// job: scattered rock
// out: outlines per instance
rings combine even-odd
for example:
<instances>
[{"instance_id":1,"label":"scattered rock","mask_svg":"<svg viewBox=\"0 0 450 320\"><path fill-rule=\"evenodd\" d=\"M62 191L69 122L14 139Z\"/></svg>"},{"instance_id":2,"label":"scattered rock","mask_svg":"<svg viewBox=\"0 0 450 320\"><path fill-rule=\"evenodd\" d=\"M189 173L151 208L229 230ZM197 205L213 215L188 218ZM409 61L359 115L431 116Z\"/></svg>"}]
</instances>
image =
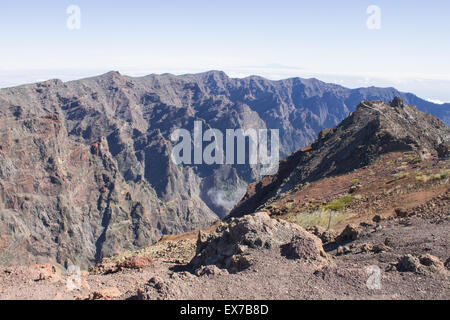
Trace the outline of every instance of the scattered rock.
<instances>
[{"instance_id":1,"label":"scattered rock","mask_svg":"<svg viewBox=\"0 0 450 320\"><path fill-rule=\"evenodd\" d=\"M360 236L362 232L361 228L353 225L347 225L347 226L341 234L336 238L336 243L341 244L357 240Z\"/></svg>"},{"instance_id":2,"label":"scattered rock","mask_svg":"<svg viewBox=\"0 0 450 320\"><path fill-rule=\"evenodd\" d=\"M336 253L338 256L348 254L352 252L352 249L348 246L339 246L337 249L337 253Z\"/></svg>"},{"instance_id":3,"label":"scattered rock","mask_svg":"<svg viewBox=\"0 0 450 320\"><path fill-rule=\"evenodd\" d=\"M52 282L56 282L61 280L61 275L60 271L56 266L49 264L38 264L36 265L32 265L30 268L30 273L32 276L34 281L43 281L48 280Z\"/></svg>"},{"instance_id":4,"label":"scattered rock","mask_svg":"<svg viewBox=\"0 0 450 320\"><path fill-rule=\"evenodd\" d=\"M378 224L374 229L374 232L377 232L383 230L383 227L382 226Z\"/></svg>"},{"instance_id":5,"label":"scattered rock","mask_svg":"<svg viewBox=\"0 0 450 320\"><path fill-rule=\"evenodd\" d=\"M444 264L447 269L450 269L450 258L448 258L445 263L446 264Z\"/></svg>"},{"instance_id":6,"label":"scattered rock","mask_svg":"<svg viewBox=\"0 0 450 320\"><path fill-rule=\"evenodd\" d=\"M434 270L432 271L441 271L445 269L445 267L444 263L442 263L438 257L428 254L424 254L419 257L419 260L421 264L432 269Z\"/></svg>"},{"instance_id":7,"label":"scattered rock","mask_svg":"<svg viewBox=\"0 0 450 320\"><path fill-rule=\"evenodd\" d=\"M57 292L53 298L53 300L57 301L62 300L62 294L61 292Z\"/></svg>"},{"instance_id":8,"label":"scattered rock","mask_svg":"<svg viewBox=\"0 0 450 320\"><path fill-rule=\"evenodd\" d=\"M155 300L155 299L159 300L168 299L174 295L179 295L180 289L169 285L169 281L165 281L161 278L156 276L151 278L147 284L142 288L137 291L137 296L138 300Z\"/></svg>"},{"instance_id":9,"label":"scattered rock","mask_svg":"<svg viewBox=\"0 0 450 320\"><path fill-rule=\"evenodd\" d=\"M382 217L379 215L375 215L372 220L373 222L378 223L382 221Z\"/></svg>"},{"instance_id":10,"label":"scattered rock","mask_svg":"<svg viewBox=\"0 0 450 320\"><path fill-rule=\"evenodd\" d=\"M421 273L422 271L421 265L419 259L409 254L400 258L397 264L397 270L401 272L408 272Z\"/></svg>"},{"instance_id":11,"label":"scattered rock","mask_svg":"<svg viewBox=\"0 0 450 320\"><path fill-rule=\"evenodd\" d=\"M429 254L424 254L417 258L409 254L400 258L400 259L397 265L397 270L403 272L412 272L422 274L439 272L443 272L445 269L445 265L441 262L439 258Z\"/></svg>"},{"instance_id":12,"label":"scattered rock","mask_svg":"<svg viewBox=\"0 0 450 320\"><path fill-rule=\"evenodd\" d=\"M241 255L233 255L226 260L225 265L227 269L228 269L230 273L236 273L246 269L250 267L252 264L248 257Z\"/></svg>"},{"instance_id":13,"label":"scattered rock","mask_svg":"<svg viewBox=\"0 0 450 320\"><path fill-rule=\"evenodd\" d=\"M237 247L237 251L239 254L243 254L247 253L249 248L247 247L249 246L243 245L238 244Z\"/></svg>"},{"instance_id":14,"label":"scattered rock","mask_svg":"<svg viewBox=\"0 0 450 320\"><path fill-rule=\"evenodd\" d=\"M371 222L361 222L360 225L361 227L366 228L372 228L376 227L376 224L375 224Z\"/></svg>"},{"instance_id":15,"label":"scattered rock","mask_svg":"<svg viewBox=\"0 0 450 320\"><path fill-rule=\"evenodd\" d=\"M203 276L207 276L224 275L228 274L228 271L223 269L219 269L217 266L213 265L209 266L203 266L196 270L195 274L200 277Z\"/></svg>"},{"instance_id":16,"label":"scattered rock","mask_svg":"<svg viewBox=\"0 0 450 320\"><path fill-rule=\"evenodd\" d=\"M392 246L393 242L394 242L394 238L391 236L390 236L386 238L384 242L384 244L388 246Z\"/></svg>"},{"instance_id":17,"label":"scattered rock","mask_svg":"<svg viewBox=\"0 0 450 320\"><path fill-rule=\"evenodd\" d=\"M139 270L149 266L153 266L153 261L151 258L139 256L135 256L124 259L124 261L114 262L102 263L89 270L93 274L104 274L104 275L116 273L121 271L125 269L135 269Z\"/></svg>"},{"instance_id":18,"label":"scattered rock","mask_svg":"<svg viewBox=\"0 0 450 320\"><path fill-rule=\"evenodd\" d=\"M113 287L109 287L111 288L107 288L100 290L94 292L89 295L88 300L110 300L119 298L121 295L121 293L117 288Z\"/></svg>"},{"instance_id":19,"label":"scattered rock","mask_svg":"<svg viewBox=\"0 0 450 320\"><path fill-rule=\"evenodd\" d=\"M151 258L134 256L133 257L127 258L125 261L117 263L117 267L120 269L141 269L146 267L153 266L153 261Z\"/></svg>"},{"instance_id":20,"label":"scattered rock","mask_svg":"<svg viewBox=\"0 0 450 320\"><path fill-rule=\"evenodd\" d=\"M314 228L309 228L311 229L307 230L316 236L320 239L321 239L323 244L326 244L335 241L335 240L338 235L335 231L331 230L326 230L326 229L319 226L315 226Z\"/></svg>"},{"instance_id":21,"label":"scattered rock","mask_svg":"<svg viewBox=\"0 0 450 320\"><path fill-rule=\"evenodd\" d=\"M323 244L325 244L329 243L334 242L336 238L338 235L338 233L334 231L330 230L326 231L320 236L320 240L321 239Z\"/></svg>"},{"instance_id":22,"label":"scattered rock","mask_svg":"<svg viewBox=\"0 0 450 320\"><path fill-rule=\"evenodd\" d=\"M105 275L114 273L118 272L118 270L117 263L101 263L90 269L90 273L95 274L103 274Z\"/></svg>"},{"instance_id":23,"label":"scattered rock","mask_svg":"<svg viewBox=\"0 0 450 320\"><path fill-rule=\"evenodd\" d=\"M138 289L137 294L137 299L142 301L147 300L145 301L152 300L152 297L150 293L149 292L147 287L142 288Z\"/></svg>"},{"instance_id":24,"label":"scattered rock","mask_svg":"<svg viewBox=\"0 0 450 320\"><path fill-rule=\"evenodd\" d=\"M90 286L86 280L84 279L82 279L80 283L81 288L87 291L90 291L91 290Z\"/></svg>"},{"instance_id":25,"label":"scattered rock","mask_svg":"<svg viewBox=\"0 0 450 320\"><path fill-rule=\"evenodd\" d=\"M300 259L309 260L316 260L328 257L323 249L321 241L315 237L305 237L304 235L300 236L296 235L298 236L294 236L290 243L282 246L282 254L289 259L293 259L295 260Z\"/></svg>"},{"instance_id":26,"label":"scattered rock","mask_svg":"<svg viewBox=\"0 0 450 320\"><path fill-rule=\"evenodd\" d=\"M372 252L373 250L373 245L371 244L365 244L361 245L360 251L363 252Z\"/></svg>"},{"instance_id":27,"label":"scattered rock","mask_svg":"<svg viewBox=\"0 0 450 320\"><path fill-rule=\"evenodd\" d=\"M408 213L407 210L406 210L402 208L396 208L395 211L396 216L399 218L404 218L408 217Z\"/></svg>"},{"instance_id":28,"label":"scattered rock","mask_svg":"<svg viewBox=\"0 0 450 320\"><path fill-rule=\"evenodd\" d=\"M184 279L184 280L193 278L194 276L193 274L189 272L183 271L184 272L179 272L170 274L170 278L173 279ZM223 271L227 271L225 270L220 270Z\"/></svg>"},{"instance_id":29,"label":"scattered rock","mask_svg":"<svg viewBox=\"0 0 450 320\"><path fill-rule=\"evenodd\" d=\"M392 251L392 248L386 245L382 244L378 244L378 245L373 246L372 252L376 253L380 253L385 252Z\"/></svg>"},{"instance_id":30,"label":"scattered rock","mask_svg":"<svg viewBox=\"0 0 450 320\"><path fill-rule=\"evenodd\" d=\"M166 286L165 283L162 278L158 277L153 277L149 280L148 284L159 290L160 290Z\"/></svg>"}]
</instances>

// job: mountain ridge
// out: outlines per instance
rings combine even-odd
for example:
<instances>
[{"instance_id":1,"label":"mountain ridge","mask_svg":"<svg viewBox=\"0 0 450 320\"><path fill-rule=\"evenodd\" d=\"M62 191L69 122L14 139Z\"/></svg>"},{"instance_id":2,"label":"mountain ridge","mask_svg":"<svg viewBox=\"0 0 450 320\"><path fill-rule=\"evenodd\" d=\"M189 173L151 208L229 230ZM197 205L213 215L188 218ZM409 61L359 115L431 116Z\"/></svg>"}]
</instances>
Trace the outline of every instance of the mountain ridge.
<instances>
[{"instance_id":1,"label":"mountain ridge","mask_svg":"<svg viewBox=\"0 0 450 320\"><path fill-rule=\"evenodd\" d=\"M194 122L199 120L211 127L221 130L243 128L280 129L281 156L285 157L310 143L322 129L334 126L347 116L365 96L373 96L366 90L362 93L331 84L297 79L272 81L261 78L232 79L222 72L207 72L200 75L151 75L139 78L123 76L115 71L100 76L67 82L53 80L0 90L0 201L0 228L7 244L20 243L23 254L11 255L13 249L2 252L13 260L30 259L52 259L60 263L92 264L118 251L135 249L158 240L163 235L187 232L206 226L225 216L245 193L246 185L259 179L259 167L249 165L213 166L177 166L169 160L173 145L169 135L177 128L193 129ZM381 90L379 98L392 100L395 92ZM72 246L90 248L82 252L74 251ZM83 176L85 172L96 172L89 179ZM25 188L16 181L26 181ZM422 108L434 106L426 102ZM33 248L41 248L37 253Z\"/></svg>"},{"instance_id":2,"label":"mountain ridge","mask_svg":"<svg viewBox=\"0 0 450 320\"><path fill-rule=\"evenodd\" d=\"M297 192L306 184L331 176L342 175L370 164L381 155L390 152L401 152L414 151L419 159L441 158L448 157L450 153L450 128L437 118L431 115L419 111L413 106L406 105L398 96L390 103L385 103L381 101L362 101L358 106L356 111L352 113L337 126L320 132L317 140L308 147L297 151L280 164L280 170L275 176L266 178L250 186L245 197L231 212L229 216L239 216L260 210L268 203L274 202L281 195L293 190Z\"/></svg>"},{"instance_id":3,"label":"mountain ridge","mask_svg":"<svg viewBox=\"0 0 450 320\"><path fill-rule=\"evenodd\" d=\"M424 99L410 92L400 91L393 87L380 87L374 86L350 88L343 85L323 81L314 77L310 78L292 77L277 80L273 80L259 75L251 75L240 78L229 77L225 72L218 70L210 70L205 72L195 73L189 73L177 75L170 73L166 73L158 74L154 73L142 76L132 77L134 76L123 75L118 71L110 71L100 75L87 77L75 80L65 81L58 79L51 79L44 81L3 88L1 90L24 87L41 83L53 82L61 84L68 83L72 83L85 80L93 80L114 75L116 76L131 79L148 79L161 77L177 78L182 78L189 80L200 77L214 76L224 78L235 81L255 80L281 84L291 82L300 82L303 84L314 84L345 91L349 91L360 92L362 96L368 96L368 98L359 100L371 100L369 96L377 96L372 92L376 91L386 93L390 96L390 100L396 96L400 97L406 102L413 105L424 105L423 111L433 114L428 108L435 107L444 109L450 107L450 102L445 102L441 104L434 103L426 99ZM438 116L448 125L450 125L450 110L438 110Z\"/></svg>"}]
</instances>

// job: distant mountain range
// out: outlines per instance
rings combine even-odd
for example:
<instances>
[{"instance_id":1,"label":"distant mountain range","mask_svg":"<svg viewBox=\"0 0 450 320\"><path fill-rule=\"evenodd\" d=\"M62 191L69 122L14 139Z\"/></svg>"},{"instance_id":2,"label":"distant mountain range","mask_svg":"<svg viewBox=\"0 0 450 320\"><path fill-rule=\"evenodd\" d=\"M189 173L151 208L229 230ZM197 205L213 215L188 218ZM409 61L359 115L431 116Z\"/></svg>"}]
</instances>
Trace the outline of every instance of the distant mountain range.
<instances>
[{"instance_id":1,"label":"distant mountain range","mask_svg":"<svg viewBox=\"0 0 450 320\"><path fill-rule=\"evenodd\" d=\"M438 105L392 88L372 88L351 89L313 79L296 78L274 81L255 76L239 79L231 79L223 72L211 71L199 74L176 76L167 74L133 78L111 72L97 77L64 83L56 80L0 90L0 263L49 259L65 264L89 265L120 251L138 248L158 239L161 235L188 231L204 227L225 216L245 194L247 184L260 179L258 166L247 165L203 165L177 166L169 159L173 146L169 135L177 128L193 129L195 121L201 120L205 126L222 130L241 128L267 128L280 130L281 156L285 157L312 142L322 129L333 127L349 115L362 100L390 101L398 95L407 104L416 105L420 110L435 115L450 125L450 104Z\"/></svg>"}]
</instances>

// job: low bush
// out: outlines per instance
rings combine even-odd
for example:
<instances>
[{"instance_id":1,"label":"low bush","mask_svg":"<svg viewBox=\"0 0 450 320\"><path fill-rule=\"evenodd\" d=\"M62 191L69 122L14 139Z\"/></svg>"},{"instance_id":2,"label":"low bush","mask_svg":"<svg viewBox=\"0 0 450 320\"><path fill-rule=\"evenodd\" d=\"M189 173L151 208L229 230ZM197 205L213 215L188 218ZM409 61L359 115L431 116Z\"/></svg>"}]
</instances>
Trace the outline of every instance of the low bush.
<instances>
[{"instance_id":1,"label":"low bush","mask_svg":"<svg viewBox=\"0 0 450 320\"><path fill-rule=\"evenodd\" d=\"M408 177L409 175L409 173L407 172L405 172L401 171L403 172L399 172L395 174L394 173L394 178L397 180L403 179Z\"/></svg>"},{"instance_id":2,"label":"low bush","mask_svg":"<svg viewBox=\"0 0 450 320\"><path fill-rule=\"evenodd\" d=\"M337 199L332 201L323 207L323 210L328 211L328 210L333 211L341 211L346 208L346 207L352 203L352 196L348 194L344 195Z\"/></svg>"}]
</instances>

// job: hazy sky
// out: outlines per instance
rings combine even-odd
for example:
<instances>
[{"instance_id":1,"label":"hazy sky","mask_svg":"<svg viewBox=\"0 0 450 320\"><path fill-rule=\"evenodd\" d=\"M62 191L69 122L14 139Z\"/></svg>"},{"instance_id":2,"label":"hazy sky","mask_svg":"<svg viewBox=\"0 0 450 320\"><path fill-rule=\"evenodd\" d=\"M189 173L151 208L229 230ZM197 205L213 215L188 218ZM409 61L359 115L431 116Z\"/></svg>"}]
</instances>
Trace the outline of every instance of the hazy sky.
<instances>
[{"instance_id":1,"label":"hazy sky","mask_svg":"<svg viewBox=\"0 0 450 320\"><path fill-rule=\"evenodd\" d=\"M0 87L52 78L71 79L117 70L124 74L133 75L170 72L175 74L219 69L238 77L256 74L275 79L297 76L312 77L353 87L376 85L381 86L394 86L400 90L413 92L424 98L430 98L450 102L450 0L423 1L403 0L331 0L327 1L275 0L177 1L163 0L94 0L53 0L0 0ZM81 11L81 30L70 30L67 26L67 8L71 5L78 5ZM380 7L381 29L369 29L366 24L370 16L366 10L371 4Z\"/></svg>"}]
</instances>

